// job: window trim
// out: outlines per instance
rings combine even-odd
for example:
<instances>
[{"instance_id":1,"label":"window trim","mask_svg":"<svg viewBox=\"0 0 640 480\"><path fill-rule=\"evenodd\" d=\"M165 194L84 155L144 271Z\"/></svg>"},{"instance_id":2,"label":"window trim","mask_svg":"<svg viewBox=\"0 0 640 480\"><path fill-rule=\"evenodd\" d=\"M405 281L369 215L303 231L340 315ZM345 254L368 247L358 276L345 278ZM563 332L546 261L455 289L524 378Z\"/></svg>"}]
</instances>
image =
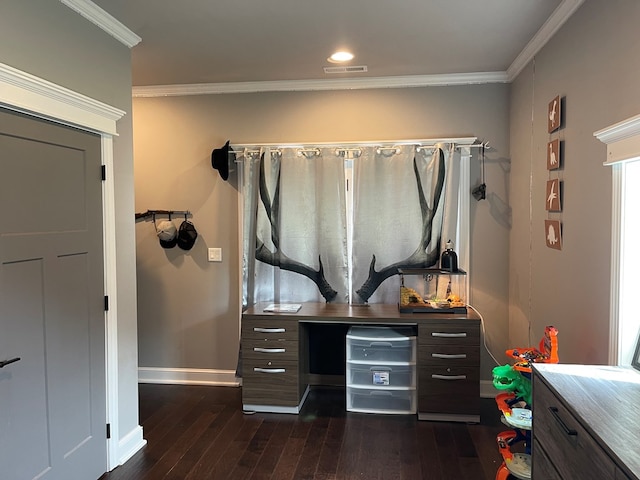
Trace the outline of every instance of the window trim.
<instances>
[{"instance_id":1,"label":"window trim","mask_svg":"<svg viewBox=\"0 0 640 480\"><path fill-rule=\"evenodd\" d=\"M603 165L612 167L612 223L611 246L610 308L609 331L609 348L608 361L610 365L618 365L623 363L620 338L620 314L619 301L621 293L620 281L622 277L622 235L624 187L624 168L626 163L640 159L640 114L627 119L593 133L596 138L607 145L607 158Z\"/></svg>"}]
</instances>

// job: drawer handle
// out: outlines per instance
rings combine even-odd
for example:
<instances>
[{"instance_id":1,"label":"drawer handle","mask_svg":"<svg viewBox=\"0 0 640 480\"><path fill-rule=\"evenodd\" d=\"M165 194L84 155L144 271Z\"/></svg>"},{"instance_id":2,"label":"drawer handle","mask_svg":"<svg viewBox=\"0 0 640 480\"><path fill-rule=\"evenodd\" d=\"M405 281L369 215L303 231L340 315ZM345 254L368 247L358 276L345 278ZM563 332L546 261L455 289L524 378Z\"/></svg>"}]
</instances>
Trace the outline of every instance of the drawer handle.
<instances>
[{"instance_id":1,"label":"drawer handle","mask_svg":"<svg viewBox=\"0 0 640 480\"><path fill-rule=\"evenodd\" d=\"M393 344L389 342L380 342L382 341L375 342L375 341L370 343L370 346L391 347L393 346Z\"/></svg>"},{"instance_id":2,"label":"drawer handle","mask_svg":"<svg viewBox=\"0 0 640 480\"><path fill-rule=\"evenodd\" d=\"M468 377L465 375L444 375L432 374L431 377L432 379L447 380L464 380Z\"/></svg>"},{"instance_id":3,"label":"drawer handle","mask_svg":"<svg viewBox=\"0 0 640 480\"><path fill-rule=\"evenodd\" d=\"M391 372L393 371L392 368L384 366L374 366L370 368L370 372L381 371L386 371Z\"/></svg>"},{"instance_id":4,"label":"drawer handle","mask_svg":"<svg viewBox=\"0 0 640 480\"><path fill-rule=\"evenodd\" d=\"M467 354L448 354L432 353L432 358L449 359L463 359L467 358Z\"/></svg>"},{"instance_id":5,"label":"drawer handle","mask_svg":"<svg viewBox=\"0 0 640 480\"><path fill-rule=\"evenodd\" d=\"M459 333L448 333L436 332L432 332L432 337L451 338L463 338L467 336L467 332Z\"/></svg>"},{"instance_id":6,"label":"drawer handle","mask_svg":"<svg viewBox=\"0 0 640 480\"><path fill-rule=\"evenodd\" d=\"M557 407L548 407L549 410L552 415L555 419L560 425L565 434L571 436L577 436L577 431L568 427L565 423L560 417L559 412Z\"/></svg>"},{"instance_id":7,"label":"drawer handle","mask_svg":"<svg viewBox=\"0 0 640 480\"><path fill-rule=\"evenodd\" d=\"M253 330L254 332L267 333L285 333L287 329L283 328L268 328L254 327Z\"/></svg>"},{"instance_id":8,"label":"drawer handle","mask_svg":"<svg viewBox=\"0 0 640 480\"><path fill-rule=\"evenodd\" d=\"M254 372L265 373L276 374L281 373L285 373L286 370L283 368L264 368L254 367Z\"/></svg>"},{"instance_id":9,"label":"drawer handle","mask_svg":"<svg viewBox=\"0 0 640 480\"><path fill-rule=\"evenodd\" d=\"M253 350L254 352L267 353L285 353L287 349L283 348L264 348L254 347Z\"/></svg>"}]
</instances>

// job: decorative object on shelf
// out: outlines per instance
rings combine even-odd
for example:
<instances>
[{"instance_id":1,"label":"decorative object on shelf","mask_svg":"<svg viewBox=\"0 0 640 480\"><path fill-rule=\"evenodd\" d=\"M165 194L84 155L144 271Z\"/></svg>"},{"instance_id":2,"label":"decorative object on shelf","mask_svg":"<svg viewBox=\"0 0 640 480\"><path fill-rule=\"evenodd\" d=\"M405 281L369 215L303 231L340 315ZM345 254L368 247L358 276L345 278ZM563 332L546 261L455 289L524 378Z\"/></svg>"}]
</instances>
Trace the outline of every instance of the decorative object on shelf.
<instances>
[{"instance_id":1,"label":"decorative object on shelf","mask_svg":"<svg viewBox=\"0 0 640 480\"><path fill-rule=\"evenodd\" d=\"M220 175L223 180L228 180L230 168L229 167L229 154L233 155L234 153L233 149L229 145L230 141L227 141L223 147L214 149L211 155L211 163L213 168L218 171Z\"/></svg>"},{"instance_id":2,"label":"decorative object on shelf","mask_svg":"<svg viewBox=\"0 0 640 480\"><path fill-rule=\"evenodd\" d=\"M556 139L551 141L547 145L547 170L555 170L560 168L560 160L561 162L560 153L560 139Z\"/></svg>"},{"instance_id":3,"label":"decorative object on shelf","mask_svg":"<svg viewBox=\"0 0 640 480\"><path fill-rule=\"evenodd\" d=\"M560 221L556 220L545 220L545 233L546 243L547 247L558 250L562 250L562 238L561 225Z\"/></svg>"},{"instance_id":4,"label":"decorative object on shelf","mask_svg":"<svg viewBox=\"0 0 640 480\"><path fill-rule=\"evenodd\" d=\"M464 299L467 290L466 273L462 270L449 271L435 268L417 269L406 269L402 268L397 270L400 277L400 293L398 306L401 313L467 313L466 304Z\"/></svg>"},{"instance_id":5,"label":"decorative object on shelf","mask_svg":"<svg viewBox=\"0 0 640 480\"><path fill-rule=\"evenodd\" d=\"M561 211L561 203L560 199L561 193L561 182L557 179L547 181L546 192L546 211L552 211L557 212Z\"/></svg>"},{"instance_id":6,"label":"decorative object on shelf","mask_svg":"<svg viewBox=\"0 0 640 480\"><path fill-rule=\"evenodd\" d=\"M552 133L560 127L561 121L561 101L560 96L556 96L548 105L548 133Z\"/></svg>"},{"instance_id":7,"label":"decorative object on shelf","mask_svg":"<svg viewBox=\"0 0 640 480\"><path fill-rule=\"evenodd\" d=\"M451 240L448 240L445 245L445 251L441 254L440 269L451 272L456 272L458 269L458 261L456 252L453 249L453 244Z\"/></svg>"}]
</instances>

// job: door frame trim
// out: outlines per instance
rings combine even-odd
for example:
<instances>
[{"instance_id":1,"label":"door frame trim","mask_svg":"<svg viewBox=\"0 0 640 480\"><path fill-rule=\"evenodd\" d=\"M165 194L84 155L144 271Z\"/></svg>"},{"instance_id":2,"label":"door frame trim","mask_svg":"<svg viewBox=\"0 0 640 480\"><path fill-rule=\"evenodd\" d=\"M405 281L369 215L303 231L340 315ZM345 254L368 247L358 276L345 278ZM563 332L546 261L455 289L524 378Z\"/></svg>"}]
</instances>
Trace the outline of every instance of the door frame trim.
<instances>
[{"instance_id":1,"label":"door frame trim","mask_svg":"<svg viewBox=\"0 0 640 480\"><path fill-rule=\"evenodd\" d=\"M106 440L107 456L107 469L111 470L120 464L118 417L118 396L117 287L115 219L115 196L113 166L113 137L117 135L116 123L126 112L53 83L4 64L0 63L0 106L8 109L56 123L74 127L101 135L101 161L109 173L103 184L103 227L104 281L105 295L109 296L110 310L105 312L106 382L106 404L107 408L105 423L111 423L111 438Z\"/></svg>"}]
</instances>

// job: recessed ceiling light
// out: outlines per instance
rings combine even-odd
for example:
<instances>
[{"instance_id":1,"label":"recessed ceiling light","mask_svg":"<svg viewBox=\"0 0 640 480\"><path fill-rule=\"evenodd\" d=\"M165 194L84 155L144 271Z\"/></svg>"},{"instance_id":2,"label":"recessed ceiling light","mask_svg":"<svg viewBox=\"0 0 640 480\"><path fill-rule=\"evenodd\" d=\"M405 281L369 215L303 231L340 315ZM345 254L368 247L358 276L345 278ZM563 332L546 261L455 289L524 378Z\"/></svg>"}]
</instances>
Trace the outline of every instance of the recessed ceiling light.
<instances>
[{"instance_id":1,"label":"recessed ceiling light","mask_svg":"<svg viewBox=\"0 0 640 480\"><path fill-rule=\"evenodd\" d=\"M347 62L353 59L354 57L355 56L351 53L346 51L338 51L331 55L327 60L328 61L332 63L340 63Z\"/></svg>"}]
</instances>

